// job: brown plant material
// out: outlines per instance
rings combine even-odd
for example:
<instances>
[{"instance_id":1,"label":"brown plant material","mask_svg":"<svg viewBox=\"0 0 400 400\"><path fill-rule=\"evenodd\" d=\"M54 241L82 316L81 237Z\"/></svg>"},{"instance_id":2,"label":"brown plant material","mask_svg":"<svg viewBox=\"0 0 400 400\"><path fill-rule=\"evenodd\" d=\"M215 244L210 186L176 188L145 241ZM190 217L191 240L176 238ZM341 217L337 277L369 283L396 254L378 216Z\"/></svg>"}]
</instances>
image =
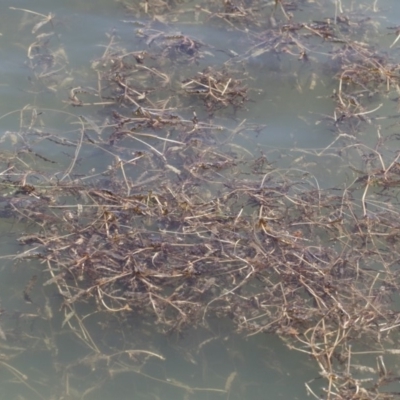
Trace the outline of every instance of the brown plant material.
<instances>
[{"instance_id":1,"label":"brown plant material","mask_svg":"<svg viewBox=\"0 0 400 400\"><path fill-rule=\"evenodd\" d=\"M325 399L393 399L399 396L385 387L399 378L385 366L384 356L397 351L387 346L399 326L400 316L393 306L393 298L399 290L400 220L397 204L400 170L397 133L381 136L380 129L372 146L355 139L365 125L373 123L378 106L371 103L379 93L398 89L398 65L368 43L352 39L355 34L371 41L376 28L369 19L343 13L341 2L337 2L335 18L304 22L297 16L298 2L275 1L269 8L258 2L214 2L183 11L213 23L220 21L230 29L244 33L249 45L244 55L225 51L229 61L188 72L176 70L186 63L195 68L216 49L185 34L171 34L165 30L164 20L175 18L178 12L170 1L124 3L129 11L154 15L152 24L135 23L143 48L134 50L124 45L115 31L109 33L103 54L91 64L96 84L70 87L67 103L86 112L86 105L103 107L96 116L67 114L74 129L61 135L42 129L44 118L39 110L28 106L20 112L20 131L6 133L2 141L11 140L13 151L1 153L2 218L25 225L29 231L18 239L23 251L12 257L16 265L35 259L46 276L43 286L53 288L62 299L63 327L68 328L91 352L63 370L65 396L70 394L69 380L76 368L108 366L110 378L127 370L157 381L140 370L150 357L164 358L151 350L126 349L116 352L103 352L89 332L77 306L91 301L96 312L126 318L133 313L153 322L161 333L182 332L188 327L207 326L210 317L228 317L244 335L277 334L289 347L307 354L314 360L326 385L322 390ZM337 135L324 150L291 149L303 155L291 161L289 169L271 161L276 150L257 156L233 142L236 136L249 141L264 128L242 121L230 129L215 124L213 117L226 117L228 108L236 116L249 98L247 61L262 60L267 53L277 58L295 57L302 66L314 62L317 55L336 86L332 116L323 116ZM52 89L62 86L60 74L65 68L67 58L50 46L53 35L37 36L28 49L28 60L35 77ZM320 165L335 157L349 178L344 187L324 188L306 168L305 155ZM190 393L201 390L231 394L237 372L230 373L223 389L193 388L179 381L162 381ZM360 343L372 354L379 353L375 367L359 366L352 343ZM59 163L35 150L43 140L64 157ZM44 318L53 312L43 307L35 313L19 315L19 319ZM25 376L6 363L8 356L1 354L0 364L21 380ZM53 15L36 20L33 32L52 24ZM103 160L101 169L92 167L89 154ZM375 375L370 380L355 378L361 369ZM23 293L28 303L35 279L31 279ZM54 338L42 342L56 354ZM306 383L307 391L318 399L312 382ZM0 329L0 337L8 339L9 331ZM311 88L317 83L313 74Z\"/></svg>"}]
</instances>

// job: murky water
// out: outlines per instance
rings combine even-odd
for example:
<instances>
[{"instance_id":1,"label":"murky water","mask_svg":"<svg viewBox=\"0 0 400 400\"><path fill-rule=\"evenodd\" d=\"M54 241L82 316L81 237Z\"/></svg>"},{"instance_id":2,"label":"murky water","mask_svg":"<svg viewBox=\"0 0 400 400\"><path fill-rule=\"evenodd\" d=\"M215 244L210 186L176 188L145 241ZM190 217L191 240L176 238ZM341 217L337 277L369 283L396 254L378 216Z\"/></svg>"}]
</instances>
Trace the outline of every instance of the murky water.
<instances>
[{"instance_id":1,"label":"murky water","mask_svg":"<svg viewBox=\"0 0 400 400\"><path fill-rule=\"evenodd\" d=\"M4 258L0 267L0 321L8 340L0 340L0 399L150 399L306 399L304 383L318 377L318 372L306 355L289 349L275 337L263 334L249 337L233 333L231 322L223 320L210 320L208 328L187 330L182 335L158 333L153 324L137 315L127 317L97 312L94 303L83 304L80 311L91 348L82 344L80 327L75 320L69 327L68 312L51 288L42 285L48 278L42 273L43 265L35 259L15 261ZM120 21L129 19L123 7L112 0L26 1L2 0L0 20L0 102L1 116L0 135L10 134L2 144L4 150L12 147L12 132L18 132L22 109L28 106L28 112L21 117L28 120L33 107L41 112L45 129L52 133L71 132L72 137L77 131L72 123L81 114L100 121L99 107L73 108L66 102L70 88L81 85L96 86L96 77L90 67L92 61L100 56L108 42L106 34L115 29L123 42L138 50L144 45L135 35L131 25ZM264 152L283 167L296 164L293 160L300 158L299 168L306 169L318 179L321 187L339 186L349 178L345 172L338 173L341 159L320 157L321 151L335 141L335 137L325 125L318 123L324 116L332 116L334 105L331 95L337 84L324 75L324 56L315 64L299 64L294 58L280 59L265 54L251 59L247 78L254 89L249 96L254 100L235 115L236 121L226 118L218 122L228 125L242 120L267 126L262 132L254 135L253 142L238 136L237 143L256 155ZM46 16L54 12L53 27L56 33L61 57L67 59L66 66L62 68L63 84L51 91L51 85L38 85L27 65L27 51L32 44L32 21L38 15L21 11L25 8ZM220 27L192 25L184 21L168 27L171 32L185 32L218 49L243 53L248 45L233 33ZM388 49L395 36L388 37L387 27L396 25L400 17L399 1L368 0L371 4L368 15L375 16L374 7L380 10L377 43L398 56L400 45ZM14 239L30 227L15 220L0 219L0 255L5 256L25 251ZM81 173L104 169L111 159L103 150L87 147L81 150L87 164L76 166ZM62 152L53 153L52 146L43 142L38 144L36 150L68 168L70 157ZM382 116L396 114L396 104L383 97L371 102L371 110L381 102L385 105L378 111ZM38 275L38 282L32 292L30 303L23 299L22 291L32 275ZM375 142L376 131L367 127L362 140L367 144ZM221 51L212 62L223 63L229 58ZM96 345L106 356L96 360ZM313 2L303 1L305 14ZM348 1L347 7L357 8L357 1ZM331 8L334 15L335 1L325 1ZM384 132L390 124L386 122L381 128ZM200 66L210 60L200 60ZM200 116L202 112L199 106L196 110Z\"/></svg>"}]
</instances>

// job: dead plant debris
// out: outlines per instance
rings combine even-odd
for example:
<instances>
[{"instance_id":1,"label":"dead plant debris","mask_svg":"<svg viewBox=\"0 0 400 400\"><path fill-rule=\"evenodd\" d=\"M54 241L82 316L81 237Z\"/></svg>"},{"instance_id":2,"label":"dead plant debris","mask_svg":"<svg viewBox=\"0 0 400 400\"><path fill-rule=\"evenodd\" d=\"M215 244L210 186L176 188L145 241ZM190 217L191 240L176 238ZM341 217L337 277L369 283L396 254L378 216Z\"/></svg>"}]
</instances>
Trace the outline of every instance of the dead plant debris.
<instances>
[{"instance_id":1,"label":"dead plant debris","mask_svg":"<svg viewBox=\"0 0 400 400\"><path fill-rule=\"evenodd\" d=\"M21 293L26 302L35 306L39 287L53 288L61 298L62 327L69 327L91 352L63 370L64 395L70 395L69 378L77 367L109 365L109 377L129 370L153 380L140 369L150 358L164 359L154 351L133 349L103 352L87 329L79 309L82 304L91 304L95 310L123 320L134 314L155 323L160 333L183 332L188 326L207 326L210 317L229 317L244 336L265 333L279 335L289 347L309 355L318 366L326 385L318 394L313 382L306 383L308 393L318 399L394 399L400 396L386 387L400 378L385 366L384 356L395 353L393 336L400 324L400 315L392 302L399 290L400 216L398 209L398 188L400 180L399 134L380 135L372 147L355 139L366 125L376 123L379 108L373 101L390 92L398 92L399 66L389 55L378 50L372 38L378 27L362 7L347 14L341 1L335 1L335 13L314 21L302 21L301 7L313 7L320 12L326 11L321 2L229 2L206 2L194 7L166 1L122 2L131 17L153 16L151 22L124 20L134 26L144 48L132 50L113 30L99 58L90 62L94 79L86 85L73 85L67 56L56 36L53 17L15 8L33 16L32 41L27 50L27 61L32 73L32 83L53 91L69 86L69 94L64 99L72 111L53 111L67 114L74 129L62 135L47 128L41 110L27 105L20 113L20 129L3 135L2 142L11 142L11 151L1 153L1 218L25 227L26 232L17 239L23 250L12 257L16 267L35 259L45 277L42 283L35 272ZM293 168L282 168L266 154L254 157L253 152L234 143L234 139L256 136L263 128L237 118L251 98L252 80L247 71L247 63L266 54L320 67L335 86L332 115L320 118L337 134L333 144L313 155L321 164L331 156L339 158L351 179L345 187L325 189L301 164L302 157L293 161ZM222 24L230 31L241 32L249 44L244 54L223 50L228 59L220 65L208 63L220 49L185 34L171 32L167 26L179 18L192 18L192 23ZM9 363L24 349L0 347L0 366L42 398L24 374ZM194 388L176 380L163 381L190 393L199 390L229 394L237 374L233 371L222 388ZM352 345L361 343L366 352L377 353L377 366L367 368L352 362L358 356ZM54 318L47 298L35 313L18 315L17 321ZM5 341L15 334L2 323L6 310L0 309L0 340ZM235 117L235 128L220 127L212 118ZM49 145L60 158L41 154L40 144ZM38 341L56 354L54 337ZM367 380L358 378L361 368L375 376ZM85 115L87 106L97 106L97 115ZM88 154L104 160L95 169ZM195 68L189 72L181 68L186 65ZM78 106L82 115L72 113Z\"/></svg>"}]
</instances>

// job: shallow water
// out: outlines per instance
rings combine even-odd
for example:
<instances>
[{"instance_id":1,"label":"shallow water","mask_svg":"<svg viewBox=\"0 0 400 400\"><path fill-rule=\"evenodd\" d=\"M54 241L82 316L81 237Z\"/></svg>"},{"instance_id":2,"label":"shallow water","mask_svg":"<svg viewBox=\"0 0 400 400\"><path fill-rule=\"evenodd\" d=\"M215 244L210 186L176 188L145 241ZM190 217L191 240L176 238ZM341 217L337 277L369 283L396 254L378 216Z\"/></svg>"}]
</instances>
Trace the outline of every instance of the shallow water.
<instances>
[{"instance_id":1,"label":"shallow water","mask_svg":"<svg viewBox=\"0 0 400 400\"><path fill-rule=\"evenodd\" d=\"M234 333L230 321L210 320L208 329L201 328L185 331L182 336L159 334L152 324L137 315L122 320L115 316L94 312L95 304L82 304L85 325L94 343L109 357L93 360L93 351L82 343L67 326L65 309L60 309L61 301L49 287L40 285L48 279L41 273L42 265L34 260L17 262L5 259L0 267L0 308L5 309L0 321L8 341L0 340L0 353L13 355L8 367L7 357L0 358L0 399L129 399L261 399L307 399L304 383L318 377L318 371L305 354L289 350L277 337L262 334L251 337ZM77 132L71 122L81 114L100 121L99 107L74 108L67 104L69 88L80 85L96 86L96 77L90 69L91 62L100 56L108 42L105 34L115 28L124 42L139 50L144 46L135 36L132 26L120 22L129 18L123 8L111 0L63 1L37 0L31 2L3 0L0 18L0 104L1 114L0 135L18 131L20 123L20 110L28 105L43 113L44 129L54 132L71 132L71 138ZM334 104L331 97L336 84L324 75L324 60L308 66L288 57L279 60L266 54L250 60L249 77L255 90L250 94L253 101L235 116L237 122L228 117L217 122L233 126L243 119L256 124L265 124L266 128L249 141L238 136L237 144L258 155L263 151L285 168L298 162L299 168L314 174L321 187L340 186L349 179L346 172L340 170L341 159L315 156L336 139L326 125L318 123L324 115L332 116ZM69 60L63 74L64 84L53 91L32 81L32 72L27 65L27 49L32 42L32 15L9 7L24 8L43 14L55 13L54 26L58 42ZM190 34L215 48L244 53L246 44L233 34L212 26L193 26L183 22L169 29ZM396 1L370 1L372 16L374 3L381 10L378 44L399 55L400 42L390 50L394 35L388 37L386 27L396 25L400 15L400 3ZM0 219L0 256L24 252L15 240L26 227L14 220ZM84 146L81 153L87 164L77 167L81 173L104 169L113 159L102 150ZM37 151L67 167L71 159L66 154L53 152L53 147L43 142L37 145ZM32 304L23 300L22 291L31 276L37 274L39 279L32 293ZM384 98L371 102L371 109L383 102L380 115L396 114L396 104ZM132 347L136 350L151 351L165 358L150 357L146 362L129 354ZM362 139L366 144L374 143L377 131L367 126ZM222 63L228 59L223 53L218 53L213 62ZM49 307L54 315L50 320L42 316ZM3 149L12 148L12 140L2 143ZM105 321L116 328L111 330L103 325ZM304 2L304 13L308 10L308 2ZM334 1L328 2L331 6L334 14ZM126 352L121 358L114 355Z\"/></svg>"}]
</instances>

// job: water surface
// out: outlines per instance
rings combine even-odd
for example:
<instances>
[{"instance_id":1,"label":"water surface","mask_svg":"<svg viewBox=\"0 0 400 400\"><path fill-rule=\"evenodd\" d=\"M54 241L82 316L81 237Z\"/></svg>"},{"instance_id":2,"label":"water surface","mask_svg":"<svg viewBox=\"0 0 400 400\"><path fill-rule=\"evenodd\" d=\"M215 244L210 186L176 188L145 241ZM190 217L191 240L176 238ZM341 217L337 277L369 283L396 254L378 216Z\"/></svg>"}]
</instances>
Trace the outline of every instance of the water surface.
<instances>
[{"instance_id":1,"label":"water surface","mask_svg":"<svg viewBox=\"0 0 400 400\"><path fill-rule=\"evenodd\" d=\"M62 301L51 287L42 285L48 278L43 272L43 264L34 259L17 261L5 258L0 268L1 324L7 336L6 341L0 339L0 362L0 399L153 399L303 399L308 398L303 383L318 378L318 371L306 354L290 350L274 335L262 334L249 337L234 332L231 321L211 319L207 327L191 329L182 333L160 334L152 322L134 314L123 317L96 311L96 305L89 302L82 305L81 313L93 348L83 344L76 321L70 327L66 319L67 311L62 306ZM13 134L31 118L32 110L38 110L45 125L41 129L75 138L79 129L77 123L81 114L100 122L104 120L100 106L72 107L68 102L68 93L73 86L96 86L96 77L90 64L100 57L109 41L107 35L115 29L122 43L133 51L140 50L145 46L135 33L134 27L121 20L144 22L128 13L121 5L111 0L65 1L38 0L31 2L3 0L0 29L0 96L2 148L10 151L13 147ZM252 101L234 115L215 116L217 122L231 128L242 120L267 127L251 138L238 136L236 143L255 155L264 153L283 168L295 165L314 175L321 187L342 186L352 179L341 167L342 160L333 156L325 158L318 155L337 138L329 126L321 122L325 116L334 116L333 92L338 84L326 71L329 58L315 53L316 63L304 64L290 56L277 57L265 54L251 59L246 73ZM52 44L60 50L61 85L41 84L30 67L26 52L34 41L32 27L38 20L37 15L10 7L30 10L44 15L55 14L53 21L42 28L44 32L55 31ZM244 54L250 45L238 32L228 30L215 23L193 25L184 20L166 26L168 30L191 35L217 49ZM371 5L366 12L372 19L376 15L378 25L376 43L397 56L400 44L390 48L395 36L388 37L387 28L396 24L400 15L400 4L396 1L370 1ZM16 238L30 227L13 219L0 219L1 253L4 257L27 250L16 242ZM82 174L107 168L114 158L102 149L84 146L81 155L87 163L77 165L77 170ZM55 153L52 145L43 141L36 145L35 150L68 169L70 155L60 151ZM226 62L229 57L222 52L200 61L200 66L191 65L179 73L187 76L212 60L217 64ZM379 115L384 116L396 114L396 104L383 96L370 102L371 109L383 102ZM23 300L22 291L32 275L38 275L38 283L32 291L32 303ZM361 139L369 146L376 142L376 127L367 124ZM156 353L164 358L136 356L129 353L131 349ZM185 111L189 116L194 110L201 116L206 115L198 103ZM303 1L304 15L311 11L313 2ZM386 120L381 127L385 135L393 130ZM334 16L336 2L326 1L327 6ZM357 2L347 1L346 9L357 9ZM107 355L98 359L95 346ZM52 318L44 316L45 309L52 312ZM183 8L194 5L183 3Z\"/></svg>"}]
</instances>

